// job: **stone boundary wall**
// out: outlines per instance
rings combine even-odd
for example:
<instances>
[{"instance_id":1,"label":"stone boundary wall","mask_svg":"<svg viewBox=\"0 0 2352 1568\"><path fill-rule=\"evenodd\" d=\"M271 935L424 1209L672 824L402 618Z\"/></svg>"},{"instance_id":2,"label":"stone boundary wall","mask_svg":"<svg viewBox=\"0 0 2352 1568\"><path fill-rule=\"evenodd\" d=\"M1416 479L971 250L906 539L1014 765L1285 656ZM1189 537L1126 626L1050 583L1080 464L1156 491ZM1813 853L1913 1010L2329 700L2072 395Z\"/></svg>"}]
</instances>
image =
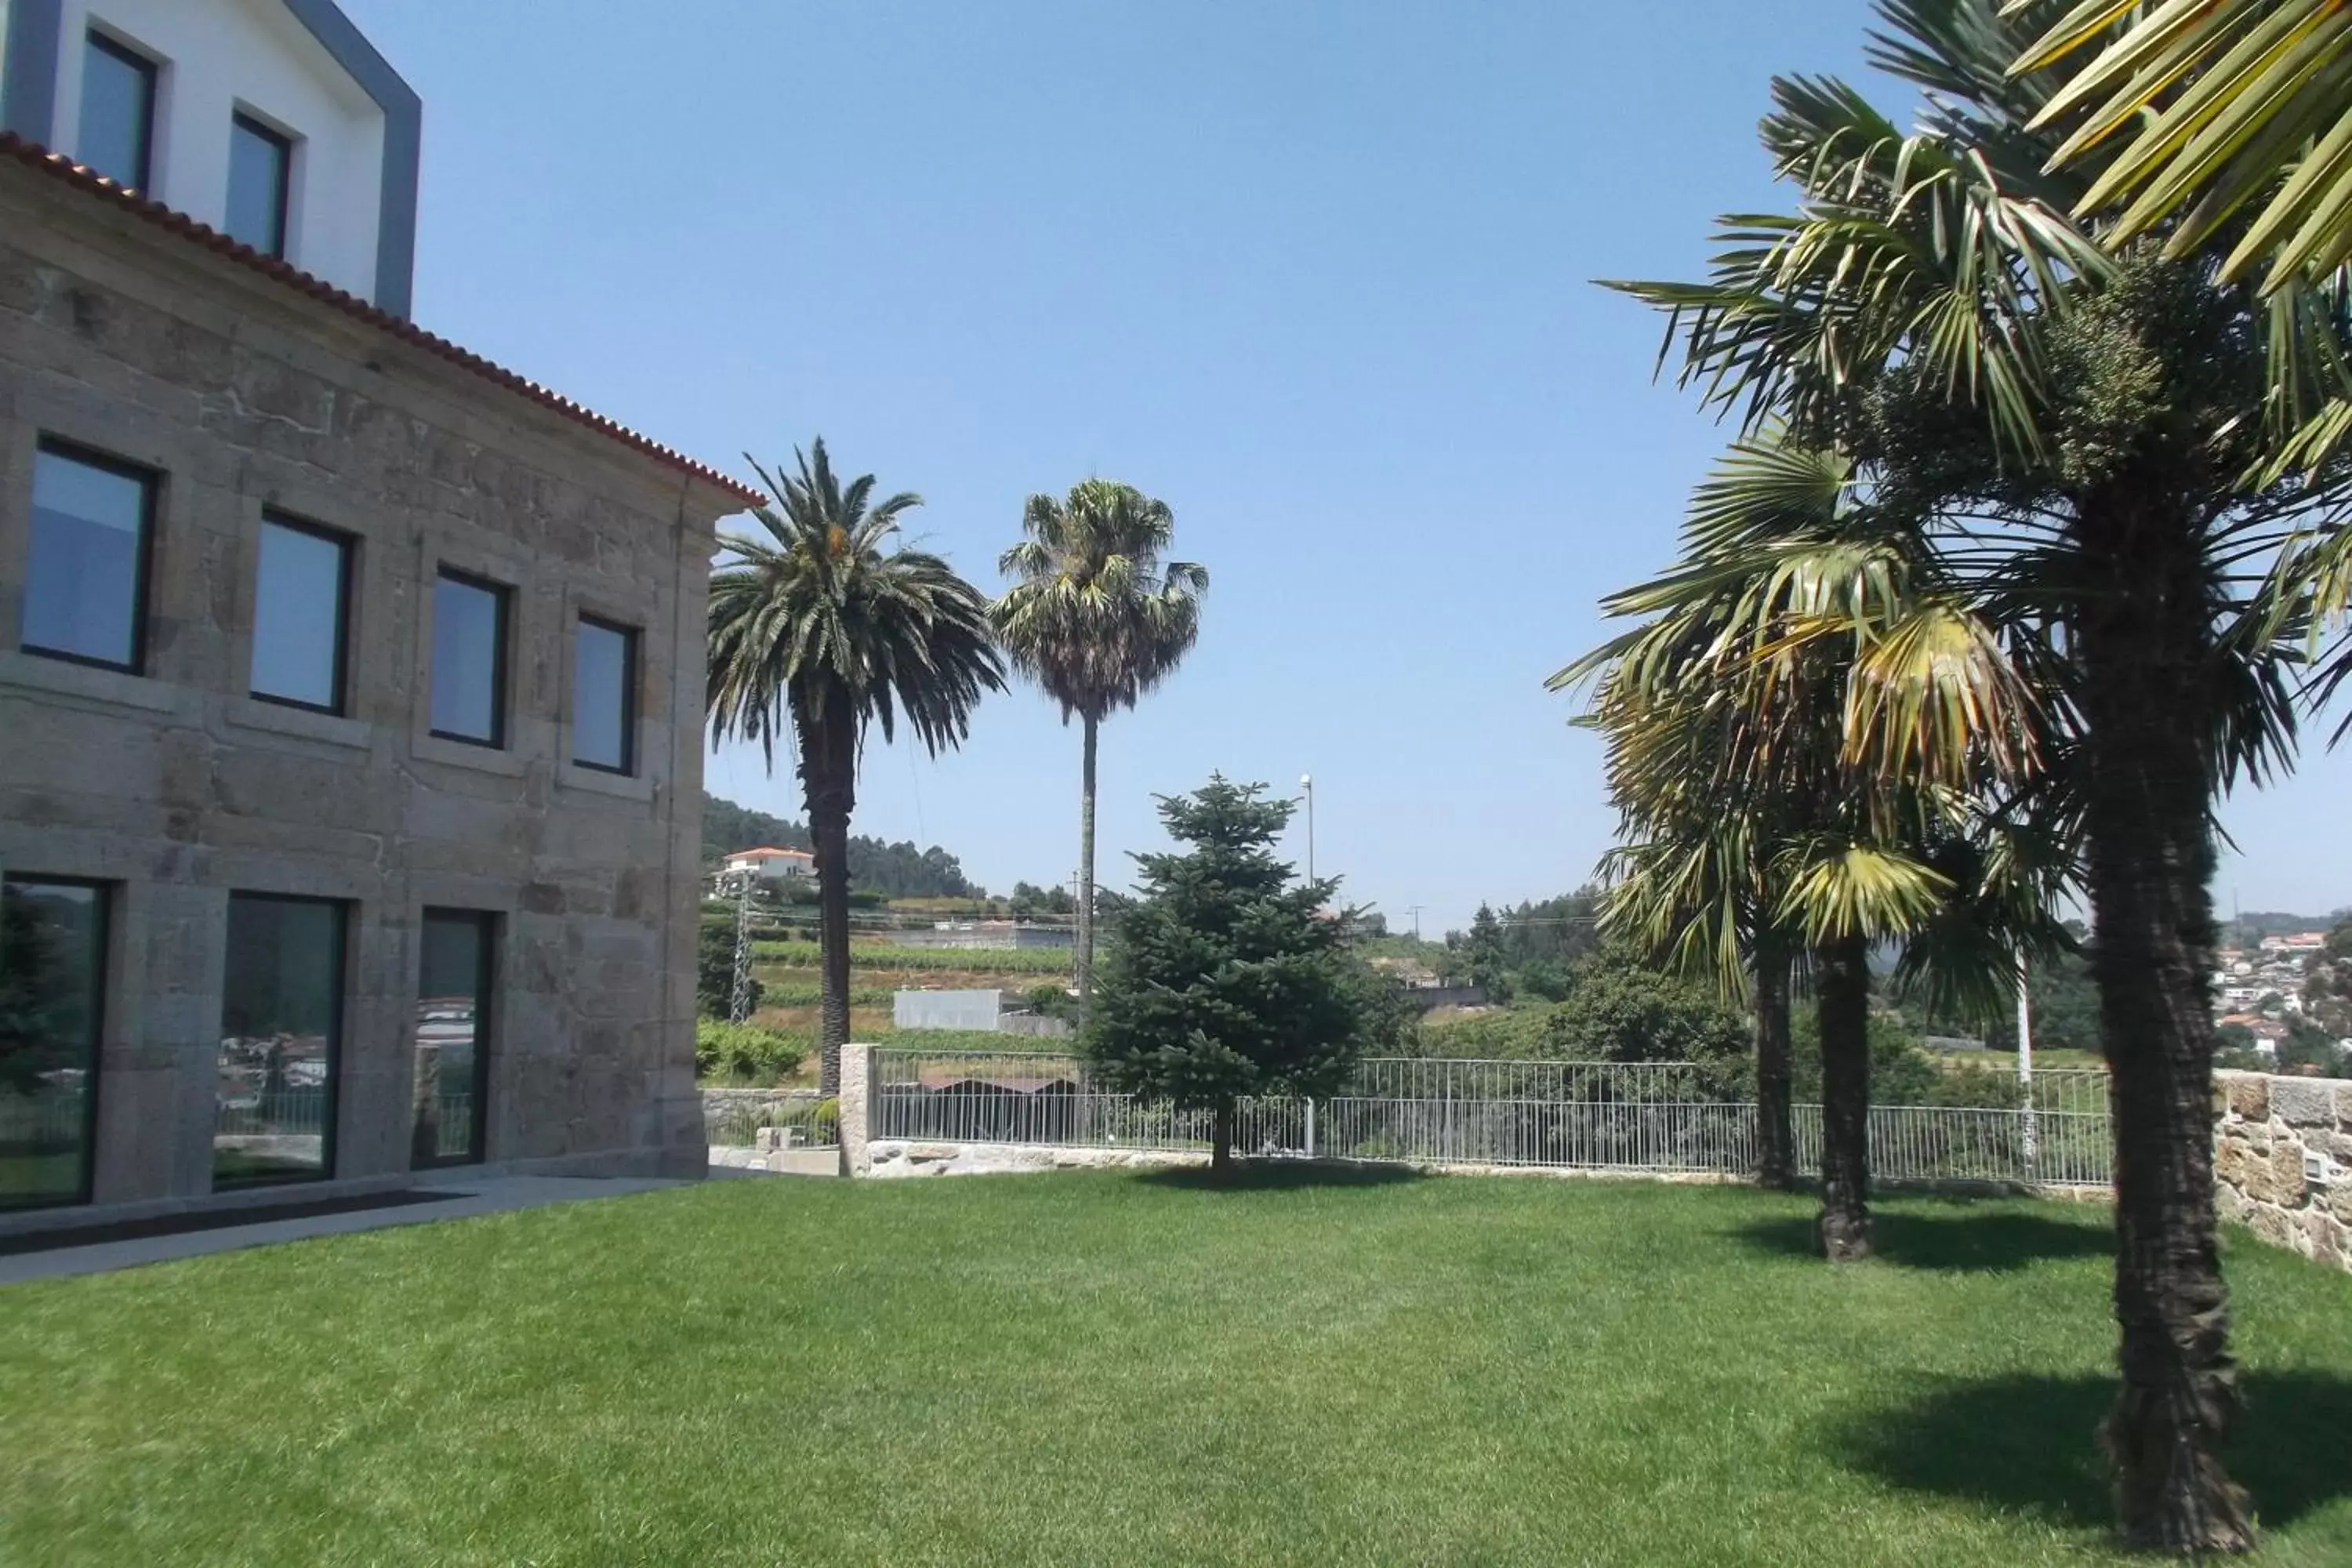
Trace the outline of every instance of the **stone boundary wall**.
<instances>
[{"instance_id":1,"label":"stone boundary wall","mask_svg":"<svg viewBox=\"0 0 2352 1568\"><path fill-rule=\"evenodd\" d=\"M2222 1070L2215 1075L2216 1138L2215 1161L2216 1202L2220 1217L2249 1227L2259 1238L2352 1273L2352 1081Z\"/></svg>"},{"instance_id":2,"label":"stone boundary wall","mask_svg":"<svg viewBox=\"0 0 2352 1568\"><path fill-rule=\"evenodd\" d=\"M707 1142L714 1145L719 1144L721 1133L748 1117L769 1111L782 1112L792 1108L814 1107L823 1099L818 1089L807 1088L735 1088L704 1087L699 1091Z\"/></svg>"}]
</instances>

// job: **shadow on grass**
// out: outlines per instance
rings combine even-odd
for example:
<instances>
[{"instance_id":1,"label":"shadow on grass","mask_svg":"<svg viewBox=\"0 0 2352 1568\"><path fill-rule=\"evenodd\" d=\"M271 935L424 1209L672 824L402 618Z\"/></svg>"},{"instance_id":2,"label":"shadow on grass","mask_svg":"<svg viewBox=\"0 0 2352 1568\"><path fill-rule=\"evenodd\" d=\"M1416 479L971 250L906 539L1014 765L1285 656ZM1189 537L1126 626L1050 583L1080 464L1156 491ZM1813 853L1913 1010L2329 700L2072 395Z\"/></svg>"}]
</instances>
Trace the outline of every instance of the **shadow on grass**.
<instances>
[{"instance_id":1,"label":"shadow on grass","mask_svg":"<svg viewBox=\"0 0 2352 1568\"><path fill-rule=\"evenodd\" d=\"M1295 1159L1261 1160L1237 1159L1231 1175L1218 1180L1205 1167L1181 1167L1154 1170L1139 1174L1135 1179L1143 1184L1185 1190L1228 1192L1330 1187L1370 1187L1397 1185L1428 1180L1423 1173L1401 1166Z\"/></svg>"},{"instance_id":2,"label":"shadow on grass","mask_svg":"<svg viewBox=\"0 0 2352 1568\"><path fill-rule=\"evenodd\" d=\"M2024 1212L1971 1212L1957 1205L1951 1212L1880 1211L1874 1212L1874 1254L1879 1260L1897 1267L1940 1271L1998 1273L2016 1271L2035 1261L2113 1256L2113 1237L2108 1231ZM1741 1242L1759 1250L1794 1256L1821 1256L1817 1220L1810 1216L1759 1220L1741 1226L1732 1233Z\"/></svg>"},{"instance_id":3,"label":"shadow on grass","mask_svg":"<svg viewBox=\"0 0 2352 1568\"><path fill-rule=\"evenodd\" d=\"M1830 1450L1841 1463L1906 1489L1996 1505L2069 1525L2099 1526L2113 1520L2108 1488L2095 1434L2115 1394L2110 1378L2014 1376L1953 1384L1910 1404L1871 1413L1833 1434ZM2242 1373L2245 1405L2223 1452L2224 1466L2251 1496L2264 1525L2284 1525L2352 1491L2352 1468L2345 1463L2341 1434L2352 1429L2352 1381L2326 1372Z\"/></svg>"}]
</instances>

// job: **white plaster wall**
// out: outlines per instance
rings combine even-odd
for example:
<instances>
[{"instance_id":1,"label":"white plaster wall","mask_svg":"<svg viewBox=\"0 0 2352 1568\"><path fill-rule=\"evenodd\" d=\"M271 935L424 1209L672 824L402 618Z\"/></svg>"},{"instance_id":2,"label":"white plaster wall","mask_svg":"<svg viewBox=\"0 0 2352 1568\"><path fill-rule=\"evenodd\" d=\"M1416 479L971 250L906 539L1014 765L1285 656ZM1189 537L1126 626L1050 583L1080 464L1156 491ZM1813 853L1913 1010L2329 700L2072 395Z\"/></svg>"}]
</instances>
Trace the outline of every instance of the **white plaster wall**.
<instances>
[{"instance_id":1,"label":"white plaster wall","mask_svg":"<svg viewBox=\"0 0 2352 1568\"><path fill-rule=\"evenodd\" d=\"M225 227L231 118L241 110L294 137L286 257L291 263L362 298L374 299L384 132L383 112L278 0L63 0L53 137L57 151L78 156L84 40L93 23L161 62L150 195L215 227Z\"/></svg>"}]
</instances>

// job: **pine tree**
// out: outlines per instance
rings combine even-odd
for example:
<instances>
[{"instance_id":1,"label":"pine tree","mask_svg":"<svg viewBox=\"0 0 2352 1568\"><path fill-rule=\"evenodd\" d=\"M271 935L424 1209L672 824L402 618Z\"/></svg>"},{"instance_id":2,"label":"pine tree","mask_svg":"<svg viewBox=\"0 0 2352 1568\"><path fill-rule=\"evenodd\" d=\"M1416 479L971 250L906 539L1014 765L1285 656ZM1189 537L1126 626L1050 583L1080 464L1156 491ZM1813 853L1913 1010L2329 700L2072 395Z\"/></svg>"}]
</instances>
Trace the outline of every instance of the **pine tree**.
<instances>
[{"instance_id":1,"label":"pine tree","mask_svg":"<svg viewBox=\"0 0 2352 1568\"><path fill-rule=\"evenodd\" d=\"M1234 785L1219 774L1192 795L1160 798L1161 820L1184 852L1136 856L1144 896L1118 918L1116 939L1100 971L1081 1046L1108 1088L1213 1114L1213 1173L1230 1174L1235 1100L1259 1095L1324 1095L1335 1091L1362 1048L1366 1028L1361 966L1346 946L1346 923L1325 913L1338 880L1297 881L1272 850L1293 813L1290 802L1261 800L1264 784Z\"/></svg>"}]
</instances>

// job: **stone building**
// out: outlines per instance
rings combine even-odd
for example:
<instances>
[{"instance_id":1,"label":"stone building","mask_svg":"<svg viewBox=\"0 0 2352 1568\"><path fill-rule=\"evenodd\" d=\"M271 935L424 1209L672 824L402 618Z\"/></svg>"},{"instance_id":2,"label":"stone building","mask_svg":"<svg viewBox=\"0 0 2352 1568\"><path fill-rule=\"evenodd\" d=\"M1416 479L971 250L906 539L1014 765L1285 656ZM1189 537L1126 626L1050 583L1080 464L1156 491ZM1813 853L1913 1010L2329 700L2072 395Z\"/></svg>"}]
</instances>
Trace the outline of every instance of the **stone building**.
<instances>
[{"instance_id":1,"label":"stone building","mask_svg":"<svg viewBox=\"0 0 2352 1568\"><path fill-rule=\"evenodd\" d=\"M757 498L741 485L414 326L407 319L419 116L415 97L329 0L8 0L0 8L0 1232L261 1200L298 1182L306 1199L406 1185L440 1168L698 1174L706 1154L692 1064L705 595L715 521Z\"/></svg>"}]
</instances>

